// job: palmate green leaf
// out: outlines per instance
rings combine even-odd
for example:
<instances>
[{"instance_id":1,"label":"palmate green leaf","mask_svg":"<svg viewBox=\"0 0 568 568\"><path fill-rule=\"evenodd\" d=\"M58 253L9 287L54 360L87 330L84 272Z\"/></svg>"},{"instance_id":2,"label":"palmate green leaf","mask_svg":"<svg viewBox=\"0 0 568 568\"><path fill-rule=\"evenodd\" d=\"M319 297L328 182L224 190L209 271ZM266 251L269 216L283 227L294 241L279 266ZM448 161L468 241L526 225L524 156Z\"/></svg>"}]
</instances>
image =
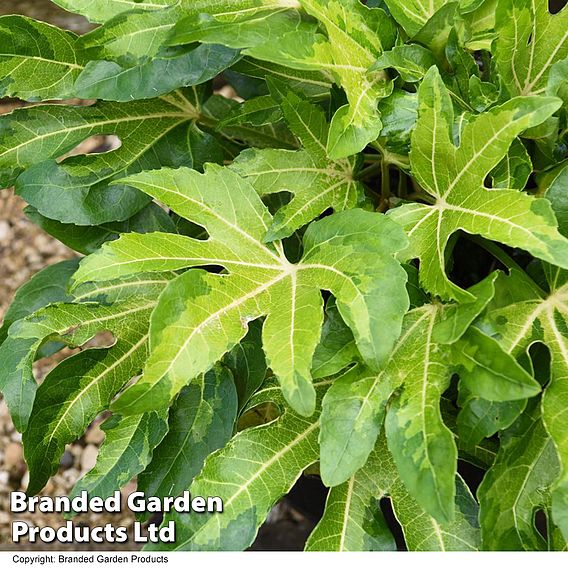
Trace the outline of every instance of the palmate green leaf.
<instances>
[{"instance_id":1,"label":"palmate green leaf","mask_svg":"<svg viewBox=\"0 0 568 568\"><path fill-rule=\"evenodd\" d=\"M147 355L149 318L159 293L168 281L170 274L150 279L140 277L124 282L108 283L101 287L88 286L78 295L77 299L107 301L110 305L87 303L52 305L17 323L11 328L9 340L13 337L15 345L31 346L21 361L5 358L5 371L12 372L12 380L27 385L26 402L33 404L23 438L24 450L30 473L28 491L32 494L40 490L56 470L66 445L79 437L94 418L107 407L114 396L142 367ZM100 331L111 331L115 340L110 348L87 349L65 360L49 373L37 390L34 401L35 382L31 374L31 363L36 345L48 334L56 334L67 343L80 345ZM6 341L1 348L9 345Z\"/></svg>"},{"instance_id":2,"label":"palmate green leaf","mask_svg":"<svg viewBox=\"0 0 568 568\"><path fill-rule=\"evenodd\" d=\"M164 497L179 494L190 486L193 479L201 470L207 456L227 443L232 436L237 412L237 393L231 372L226 368L219 366L201 376L181 391L170 411L168 433L154 451L152 460L138 479L138 490L143 492L148 496ZM127 420L137 416L123 418Z\"/></svg>"},{"instance_id":3,"label":"palmate green leaf","mask_svg":"<svg viewBox=\"0 0 568 568\"><path fill-rule=\"evenodd\" d=\"M526 421L522 432L512 436L502 443L496 462L486 475L478 491L483 548L487 550L551 550L553 526L549 525L549 542L535 529L535 514L538 509L550 514L550 491L559 472L559 463L553 442L547 433L537 410L522 419Z\"/></svg>"},{"instance_id":4,"label":"palmate green leaf","mask_svg":"<svg viewBox=\"0 0 568 568\"><path fill-rule=\"evenodd\" d=\"M336 298L340 313L353 332L362 356L372 368L384 362L400 330L402 316L409 305L405 289L406 273L392 256L406 245L404 235L384 216L360 210L342 212L310 225L303 239L304 253L299 264L290 264L279 242L268 245L262 242L273 219L250 184L229 169L209 165L204 175L185 169L145 173L128 179L128 183L160 200L178 214L206 229L210 238L205 241L167 234L127 235L102 247L100 252L85 259L75 277L77 282L104 280L141 271L170 270L193 266L222 265L229 271L228 275L192 270L177 278L164 293L152 319L152 353L142 378L114 403L114 409L121 412L134 413L167 405L173 396L194 377L205 371L245 336L250 321L266 316L263 328L263 345L271 368L280 381L287 400L298 412L308 415L314 411L315 396L310 377L311 360L319 339L323 316L320 289L330 290Z\"/></svg>"},{"instance_id":5,"label":"palmate green leaf","mask_svg":"<svg viewBox=\"0 0 568 568\"><path fill-rule=\"evenodd\" d=\"M57 4L68 11L77 13L82 15L92 22L101 23L121 13L133 10L143 9L146 10L157 10L177 4L179 0L52 0Z\"/></svg>"},{"instance_id":6,"label":"palmate green leaf","mask_svg":"<svg viewBox=\"0 0 568 568\"><path fill-rule=\"evenodd\" d=\"M429 304L413 309L405 316L401 335L384 369L379 374L363 367L355 367L336 380L324 398L320 439L321 451L320 469L324 483L333 486L343 482L365 463L381 429L387 403L390 399L385 426L390 449L408 491L428 513L443 522L452 521L457 452L453 436L443 422L440 407L441 396L449 385L452 374L457 372L466 380L480 378L475 386L488 399L511 400L536 395L541 387L490 338L481 334L473 337L466 329L488 303L493 294L493 276L470 290L478 300L462 306ZM486 360L491 360L496 370L486 367Z\"/></svg>"},{"instance_id":7,"label":"palmate green leaf","mask_svg":"<svg viewBox=\"0 0 568 568\"><path fill-rule=\"evenodd\" d=\"M294 194L289 203L279 209L265 238L268 242L286 237L330 208L338 212L364 204L364 185L355 180L358 166L355 157L333 161L327 157L326 144L329 128L324 111L293 93L281 89L282 85L269 82L274 97L279 99L284 116L291 130L301 141L306 150L294 151L271 149L258 150L250 149L240 154L231 167L251 183L261 196L284 191Z\"/></svg>"},{"instance_id":8,"label":"palmate green leaf","mask_svg":"<svg viewBox=\"0 0 568 568\"><path fill-rule=\"evenodd\" d=\"M166 434L168 426L166 413L151 412L144 414L126 417L112 416L101 425L101 429L105 432L105 439L100 448L95 466L77 481L70 496L77 496L83 491L87 491L90 498L97 496L104 499L113 494L116 489L125 485L145 468L152 458L153 451Z\"/></svg>"},{"instance_id":9,"label":"palmate green leaf","mask_svg":"<svg viewBox=\"0 0 568 568\"><path fill-rule=\"evenodd\" d=\"M441 524L427 514L405 489L383 435L369 456L367 463L346 482L331 489L327 499L324 515L308 539L306 550L330 551L391 550L394 544L379 507L379 499L390 498L396 517L402 528L408 549L412 551L423 551L478 550L480 546L480 534L477 520L478 506L461 477L456 476L456 513L454 521Z\"/></svg>"},{"instance_id":10,"label":"palmate green leaf","mask_svg":"<svg viewBox=\"0 0 568 568\"><path fill-rule=\"evenodd\" d=\"M122 185L108 186L111 180L139 170L158 167L162 164L174 166L191 165L192 151L199 146L204 135L194 130L197 110L180 91L169 96L151 101L125 104L102 103L87 107L49 105L20 109L0 118L0 130L3 134L0 152L0 183L5 186L16 181L17 192L42 215L61 222L82 225L95 225L129 218L149 202L149 198L132 188ZM119 136L121 147L108 153L73 156L58 164L55 160L89 137L102 134Z\"/></svg>"},{"instance_id":11,"label":"palmate green leaf","mask_svg":"<svg viewBox=\"0 0 568 568\"><path fill-rule=\"evenodd\" d=\"M445 299L471 301L471 296L448 279L445 268L448 241L453 234L461 230L526 250L535 256L564 267L568 266L568 241L557 231L557 223L548 201L535 198L515 190L499 189L488 190L484 184L486 177L506 154L513 140L526 129L541 123L559 108L560 101L554 98L530 97L513 99L480 115L462 128L459 147L454 145L450 134L455 120L451 100L436 68L432 68L424 79L419 92L420 100L419 119L412 136L411 166L413 175L421 187L435 199L434 205L411 203L391 210L392 217L404 226L410 239L410 246L404 254L406 258L418 257L420 261L420 282L427 290Z\"/></svg>"},{"instance_id":12,"label":"palmate green leaf","mask_svg":"<svg viewBox=\"0 0 568 568\"><path fill-rule=\"evenodd\" d=\"M369 9L357 0L342 1L334 0L302 0L302 6L325 26L329 41L328 46L320 45L318 49L328 49L333 60L333 70L346 94L350 104L342 107L336 112L331 122L327 147L329 156L334 159L344 158L361 150L370 142L376 139L382 126L377 107L378 100L390 94L392 87L384 73L368 71L380 54L394 46L396 35L396 29L391 20L382 9Z\"/></svg>"},{"instance_id":13,"label":"palmate green leaf","mask_svg":"<svg viewBox=\"0 0 568 568\"><path fill-rule=\"evenodd\" d=\"M77 35L71 33L45 23L21 16L0 16L0 96L9 96L31 101L64 98L72 95L74 83L83 68L84 59L76 48Z\"/></svg>"},{"instance_id":14,"label":"palmate green leaf","mask_svg":"<svg viewBox=\"0 0 568 568\"><path fill-rule=\"evenodd\" d=\"M560 476L552 488L552 513L553 519L568 541L568 471L568 428L564 416L568 398L568 311L566 304L568 289L566 272L554 267L547 267L546 271L550 292L543 294L533 293L532 297L521 301L516 301L487 313L480 325L489 332L495 334L505 350L517 357L523 356L534 342L544 342L550 353L550 381L546 386L542 400L542 421L559 456L561 467Z\"/></svg>"},{"instance_id":15,"label":"palmate green leaf","mask_svg":"<svg viewBox=\"0 0 568 568\"><path fill-rule=\"evenodd\" d=\"M190 490L193 495L217 495L223 500L223 512L214 514L167 514L163 521L176 520L176 543L170 544L164 543L148 545L146 550L241 550L247 548L253 541L259 527L278 500L289 491L304 470L318 460L318 410L309 418L301 416L286 408L278 385L273 382L265 385L250 401L249 409L266 402L276 403L284 411L278 418L267 425L250 428L240 432L223 448L209 456L201 472L192 483ZM327 380L313 383L320 399L329 384Z\"/></svg>"},{"instance_id":16,"label":"palmate green leaf","mask_svg":"<svg viewBox=\"0 0 568 568\"><path fill-rule=\"evenodd\" d=\"M512 96L519 95L541 94L545 92L550 71L554 64L568 56L568 10L564 7L560 13L552 15L549 11L549 4L547 0L499 0L496 10L496 21L495 25L496 37L494 45L494 59L502 82Z\"/></svg>"}]
</instances>

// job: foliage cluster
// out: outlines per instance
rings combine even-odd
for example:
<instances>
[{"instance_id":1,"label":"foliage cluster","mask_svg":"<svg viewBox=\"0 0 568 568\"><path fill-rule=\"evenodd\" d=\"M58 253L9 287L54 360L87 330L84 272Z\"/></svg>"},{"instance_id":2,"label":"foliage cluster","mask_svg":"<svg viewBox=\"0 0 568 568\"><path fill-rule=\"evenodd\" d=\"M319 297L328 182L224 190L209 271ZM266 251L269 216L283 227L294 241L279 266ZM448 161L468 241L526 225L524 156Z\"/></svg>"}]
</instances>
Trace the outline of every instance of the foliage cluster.
<instances>
[{"instance_id":1,"label":"foliage cluster","mask_svg":"<svg viewBox=\"0 0 568 568\"><path fill-rule=\"evenodd\" d=\"M546 0L120 0L55 0L99 25L83 37L22 16L0 17L0 94L35 103L0 117L0 182L26 200L28 217L85 258L48 267L20 289L0 329L0 389L23 440L32 494L39 492L57 470L63 451L102 411L110 411L98 462L74 487L104 497L136 476L146 495L220 495L225 503L223 515L178 515L176 550L242 550L250 545L272 506L308 471L330 488L323 517L307 541L307 550L390 550L396 541L378 503L389 500L409 550L565 550L568 533L568 7L554 13ZM33 362L65 345L85 347L63 361L38 385L32 374ZM80 156L71 150L95 135L117 136L119 147ZM467 462L484 474L479 487L462 477ZM231 84L239 98L226 99L217 92L222 80ZM105 331L113 340L94 348L91 339Z\"/></svg>"}]
</instances>

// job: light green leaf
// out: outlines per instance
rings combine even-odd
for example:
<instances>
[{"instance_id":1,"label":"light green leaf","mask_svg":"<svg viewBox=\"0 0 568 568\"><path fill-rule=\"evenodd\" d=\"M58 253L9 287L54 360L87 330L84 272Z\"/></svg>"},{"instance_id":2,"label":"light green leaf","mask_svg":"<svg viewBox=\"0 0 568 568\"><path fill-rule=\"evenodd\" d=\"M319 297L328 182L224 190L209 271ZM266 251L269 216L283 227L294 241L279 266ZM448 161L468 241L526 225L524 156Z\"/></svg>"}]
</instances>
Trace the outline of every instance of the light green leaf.
<instances>
[{"instance_id":1,"label":"light green leaf","mask_svg":"<svg viewBox=\"0 0 568 568\"><path fill-rule=\"evenodd\" d=\"M271 216L250 184L230 170L210 165L204 175L185 169L145 173L128 179L128 183L160 200L181 216L207 229L210 239L203 241L171 235L125 235L117 241L104 245L100 252L84 260L76 276L76 282L114 278L121 274L213 264L227 267L228 275L192 270L176 279L163 295L152 321L152 353L142 379L115 402L114 408L122 412L139 413L146 407L157 408L167 404L176 393L193 378L204 372L246 334L248 322L267 315L263 330L263 344L271 368L280 381L290 404L301 413L310 415L316 402L310 376L311 361L319 339L323 316L320 289L328 289L335 295L340 313L353 332L359 349L366 362L375 367L385 361L400 330L401 319L409 304L404 286L406 273L391 256L405 246L404 236L383 216L359 210L346 211L311 224L304 237L304 254L299 264L291 264L284 255L280 243L265 245L263 239L272 221ZM175 247L163 246L166 238Z\"/></svg>"},{"instance_id":2,"label":"light green leaf","mask_svg":"<svg viewBox=\"0 0 568 568\"><path fill-rule=\"evenodd\" d=\"M449 280L446 273L447 242L456 231L462 230L515 247L520 246L535 256L568 268L568 242L557 230L557 223L548 201L534 198L515 190L488 190L484 184L486 177L506 154L515 137L528 128L542 122L556 110L560 103L559 99L530 97L514 99L477 117L462 128L459 147L454 145L450 132L455 122L451 100L436 68L432 68L421 85L419 119L412 136L411 166L413 175L422 188L435 198L434 206L415 203L393 209L391 214L406 230L410 238L410 248L404 253L407 258L420 257L420 280L426 289L443 298L471 301L471 296Z\"/></svg>"},{"instance_id":3,"label":"light green leaf","mask_svg":"<svg viewBox=\"0 0 568 568\"><path fill-rule=\"evenodd\" d=\"M568 9L564 8L560 13L552 15L549 11L549 4L547 0L499 0L496 11L494 57L501 80L512 96L519 95L541 94L545 92L551 67L557 62L568 56Z\"/></svg>"},{"instance_id":4,"label":"light green leaf","mask_svg":"<svg viewBox=\"0 0 568 568\"><path fill-rule=\"evenodd\" d=\"M74 82L82 70L84 61L76 47L77 36L71 33L45 23L22 16L0 16L0 96L18 97L24 100L33 101L64 98L72 95Z\"/></svg>"},{"instance_id":5,"label":"light green leaf","mask_svg":"<svg viewBox=\"0 0 568 568\"><path fill-rule=\"evenodd\" d=\"M104 499L113 494L116 489L125 485L145 468L151 460L153 451L167 432L167 420L163 413L152 412L150 413L126 417L112 416L101 425L101 429L105 432L105 439L100 448L95 466L76 483L71 494L71 498L78 495L83 491L87 491L90 498L97 496Z\"/></svg>"},{"instance_id":6,"label":"light green leaf","mask_svg":"<svg viewBox=\"0 0 568 568\"><path fill-rule=\"evenodd\" d=\"M267 242L286 237L330 208L337 212L356 207L364 202L364 186L355 180L357 161L353 158L333 161L328 158L325 146L329 129L323 110L319 107L310 103L291 92L280 92L282 109L286 120L290 128L298 137L306 149L292 152L286 150L270 149L258 150L250 149L245 151L236 159L231 167L251 183L261 196L285 191L293 194L291 201L279 209L265 238ZM272 91L276 92L277 86L270 82Z\"/></svg>"},{"instance_id":7,"label":"light green leaf","mask_svg":"<svg viewBox=\"0 0 568 568\"><path fill-rule=\"evenodd\" d=\"M189 487L193 479L201 470L207 456L227 443L232 436L237 410L237 394L231 373L227 368L217 367L195 380L181 391L170 411L168 433L154 451L150 464L138 478L138 490L143 491L148 496L164 497L177 495Z\"/></svg>"},{"instance_id":8,"label":"light green leaf","mask_svg":"<svg viewBox=\"0 0 568 568\"><path fill-rule=\"evenodd\" d=\"M286 191L293 194L291 201L278 210L265 237L268 242L286 237L330 208L337 212L352 208L364 203L364 186L353 178L356 165L355 159L347 159L336 161L318 159L304 150L294 151L267 148L263 150L249 149L240 154L231 167L251 184L261 196Z\"/></svg>"},{"instance_id":9,"label":"light green leaf","mask_svg":"<svg viewBox=\"0 0 568 568\"><path fill-rule=\"evenodd\" d=\"M302 6L325 26L329 42L326 48L320 45L318 49L328 49L333 61L333 70L346 93L349 104L340 108L335 114L331 122L327 147L330 158L335 159L344 158L362 150L367 144L378 137L382 124L377 108L378 99L388 96L392 90L392 86L383 72L372 72L368 70L375 62L380 53L393 47L396 35L396 28L383 10L374 8L370 9L357 0L340 1L334 0L302 0ZM349 18L345 18L348 10Z\"/></svg>"}]
</instances>

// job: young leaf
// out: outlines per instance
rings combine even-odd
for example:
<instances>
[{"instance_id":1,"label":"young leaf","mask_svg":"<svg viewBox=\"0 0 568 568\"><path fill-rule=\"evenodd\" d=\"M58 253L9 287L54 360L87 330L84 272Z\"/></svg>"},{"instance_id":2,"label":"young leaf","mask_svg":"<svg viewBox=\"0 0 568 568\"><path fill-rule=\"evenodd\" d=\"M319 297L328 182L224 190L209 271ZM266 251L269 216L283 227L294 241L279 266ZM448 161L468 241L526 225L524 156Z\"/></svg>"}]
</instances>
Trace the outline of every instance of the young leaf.
<instances>
[{"instance_id":1,"label":"young leaf","mask_svg":"<svg viewBox=\"0 0 568 568\"><path fill-rule=\"evenodd\" d=\"M237 410L237 395L231 372L227 369L219 366L214 368L194 381L182 390L170 411L168 433L153 452L152 460L138 478L138 490L144 491L147 496L165 497L179 494L190 486L193 479L201 470L207 456L227 443L232 436Z\"/></svg>"},{"instance_id":2,"label":"young leaf","mask_svg":"<svg viewBox=\"0 0 568 568\"><path fill-rule=\"evenodd\" d=\"M368 71L380 54L394 46L396 30L391 20L383 10L375 8L369 9L357 0L302 0L302 6L326 27L329 42L327 47L333 60L333 69L346 93L349 103L337 110L331 122L327 147L330 158L335 159L344 158L362 150L367 144L378 137L382 124L377 108L379 99L389 95L393 89L384 73ZM345 18L347 10L350 18Z\"/></svg>"},{"instance_id":3,"label":"young leaf","mask_svg":"<svg viewBox=\"0 0 568 568\"><path fill-rule=\"evenodd\" d=\"M250 182L261 196L286 191L293 194L291 201L279 209L265 238L267 242L289 236L296 230L330 208L337 212L352 208L362 204L364 200L364 185L354 180L358 162L353 158L332 161L327 157L326 144L329 129L323 110L293 93L280 90L280 85L269 82L274 97L279 99L286 120L291 130L301 141L306 150L294 151L271 149L258 150L252 149L246 150L236 159L231 167Z\"/></svg>"},{"instance_id":4,"label":"young leaf","mask_svg":"<svg viewBox=\"0 0 568 568\"><path fill-rule=\"evenodd\" d=\"M405 82L417 82L423 79L428 71L435 63L435 58L431 51L417 44L405 44L403 45L395 46L392 50L382 53L372 67L373 70L381 70L389 68L394 68Z\"/></svg>"},{"instance_id":5,"label":"young leaf","mask_svg":"<svg viewBox=\"0 0 568 568\"><path fill-rule=\"evenodd\" d=\"M72 498L78 495L84 490L88 492L90 498L97 496L104 499L113 494L116 489L125 485L146 467L152 457L154 448L159 444L167 431L167 421L165 416L155 412L127 417L112 416L101 425L101 429L105 432L105 439L100 448L95 466L76 483L70 496Z\"/></svg>"},{"instance_id":6,"label":"young leaf","mask_svg":"<svg viewBox=\"0 0 568 568\"><path fill-rule=\"evenodd\" d=\"M299 264L290 264L279 243L266 245L263 240L273 219L250 184L229 169L209 165L204 175L185 169L145 173L129 178L128 183L165 203L175 212L206 229L210 238L204 241L173 235L125 235L117 241L104 245L100 252L86 259L76 274L76 282L106 279L141 271L168 270L194 266L221 265L229 271L228 275L192 270L177 278L164 293L152 319L152 353L142 378L115 402L113 408L119 412L136 413L165 406L178 391L193 378L206 371L246 334L248 322L264 316L263 343L270 367L280 380L286 399L300 414L309 415L314 411L315 396L310 377L311 360L319 339L323 315L320 289L328 289L335 295L340 313L351 328L362 356L370 366L377 367L385 361L400 330L402 316L409 305L405 288L406 274L392 256L406 245L404 235L384 216L359 210L343 212L311 224L304 236L304 254Z\"/></svg>"},{"instance_id":7,"label":"young leaf","mask_svg":"<svg viewBox=\"0 0 568 568\"><path fill-rule=\"evenodd\" d=\"M459 146L455 146L451 136L454 120L454 115L450 96L435 67L428 72L420 88L420 106L418 123L412 137L411 165L413 174L422 188L435 198L434 206L416 203L408 204L392 210L391 216L405 227L411 243L404 256L420 258L420 280L426 289L442 298L471 301L471 295L450 281L445 271L447 242L456 231L461 230L515 247L519 246L538 257L563 267L568 267L568 241L557 231L557 223L549 203L514 190L488 190L484 184L486 177L506 154L515 137L528 128L541 123L558 109L560 101L553 98L526 97L514 99L480 115L463 127Z\"/></svg>"},{"instance_id":8,"label":"young leaf","mask_svg":"<svg viewBox=\"0 0 568 568\"><path fill-rule=\"evenodd\" d=\"M545 92L551 67L557 62L568 56L568 9L564 8L560 13L552 15L549 11L549 2L545 0L499 0L496 11L494 57L501 80L512 96L519 95L541 94Z\"/></svg>"}]
</instances>

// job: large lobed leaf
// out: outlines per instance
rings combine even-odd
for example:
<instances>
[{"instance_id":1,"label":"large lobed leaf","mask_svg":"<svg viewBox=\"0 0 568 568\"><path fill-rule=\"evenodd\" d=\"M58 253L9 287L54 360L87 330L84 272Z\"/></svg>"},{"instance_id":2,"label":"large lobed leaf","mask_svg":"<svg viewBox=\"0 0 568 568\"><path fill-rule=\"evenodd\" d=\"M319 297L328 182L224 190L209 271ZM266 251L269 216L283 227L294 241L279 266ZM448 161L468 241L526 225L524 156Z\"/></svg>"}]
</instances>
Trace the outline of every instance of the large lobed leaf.
<instances>
[{"instance_id":1,"label":"large lobed leaf","mask_svg":"<svg viewBox=\"0 0 568 568\"><path fill-rule=\"evenodd\" d=\"M280 243L265 244L263 240L272 222L272 217L250 184L229 170L210 165L204 174L185 169L168 170L131 177L128 183L160 200L178 214L206 229L210 238L205 240L167 234L127 235L102 247L100 252L84 260L75 277L76 282L103 280L140 272L180 269L184 267L218 265L225 267L230 274L216 274L199 270L190 270L175 280L162 295L152 319L151 337L152 349L143 377L114 403L114 409L121 412L134 413L168 405L172 397L190 380L206 370L245 336L249 322L264 316L263 345L271 368L280 381L287 400L301 414L310 415L314 410L315 396L310 377L311 361L319 338L323 315L320 289L329 290L335 295L340 312L352 330L363 357L371 367L377 367L385 361L398 334L409 301L403 286L407 275L392 256L406 245L404 235L385 217L358 210L340 213L310 225L304 237L304 253L298 265L288 262Z\"/></svg>"},{"instance_id":2,"label":"large lobed leaf","mask_svg":"<svg viewBox=\"0 0 568 568\"><path fill-rule=\"evenodd\" d=\"M459 230L474 234L514 247L520 247L537 257L563 267L568 267L568 241L558 232L556 219L549 202L515 190L503 189L490 189L485 186L485 179L506 154L513 140L524 131L543 122L559 108L561 102L556 98L533 97L515 98L478 116L462 128L458 147L453 142L454 113L450 97L437 69L432 67L420 87L419 119L412 136L411 165L413 175L424 190L435 199L433 205L411 203L392 210L392 217L404 226L410 239L410 248L404 253L406 257L420 259L420 280L426 289L442 298L470 302L471 296L449 280L446 274L446 263L449 238Z\"/></svg>"}]
</instances>

